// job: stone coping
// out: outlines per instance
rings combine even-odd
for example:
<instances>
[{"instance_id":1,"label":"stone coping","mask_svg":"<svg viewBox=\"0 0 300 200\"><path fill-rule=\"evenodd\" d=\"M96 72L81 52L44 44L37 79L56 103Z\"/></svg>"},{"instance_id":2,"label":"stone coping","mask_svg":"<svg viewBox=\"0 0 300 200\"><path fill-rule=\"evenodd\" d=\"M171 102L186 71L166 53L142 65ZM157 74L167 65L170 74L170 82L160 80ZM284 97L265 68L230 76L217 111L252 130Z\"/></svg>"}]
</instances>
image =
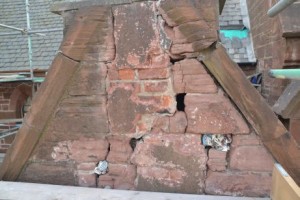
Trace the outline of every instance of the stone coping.
<instances>
[{"instance_id":1,"label":"stone coping","mask_svg":"<svg viewBox=\"0 0 300 200\"><path fill-rule=\"evenodd\" d=\"M96 200L105 200L109 199L122 200L181 200L183 199L188 200L252 200L270 200L270 198L260 198L242 197L220 196L200 195L172 193L145 192L139 191L135 191L115 190L109 189L89 188L69 186L52 185L44 184L27 183L13 182L8 182L0 181L0 199L10 199L15 200L20 199L25 200L29 200L33 199L38 200L51 200L55 199L66 200L72 199L79 200L83 199Z\"/></svg>"},{"instance_id":2,"label":"stone coping","mask_svg":"<svg viewBox=\"0 0 300 200\"><path fill-rule=\"evenodd\" d=\"M61 14L63 12L67 11L76 10L79 8L93 6L100 6L115 5L130 4L135 2L148 1L146 0L90 0L86 1L70 2L56 2L51 5L50 11L57 14ZM155 0L147 0L150 1L157 1Z\"/></svg>"}]
</instances>

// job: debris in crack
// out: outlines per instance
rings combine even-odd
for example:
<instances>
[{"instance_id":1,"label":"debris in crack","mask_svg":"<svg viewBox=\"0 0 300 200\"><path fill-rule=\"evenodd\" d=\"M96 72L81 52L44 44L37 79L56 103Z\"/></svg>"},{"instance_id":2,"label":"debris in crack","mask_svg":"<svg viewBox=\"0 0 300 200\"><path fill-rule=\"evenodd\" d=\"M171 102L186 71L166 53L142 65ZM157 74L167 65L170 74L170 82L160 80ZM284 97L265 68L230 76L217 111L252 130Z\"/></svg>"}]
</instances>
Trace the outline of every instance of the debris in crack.
<instances>
[{"instance_id":1,"label":"debris in crack","mask_svg":"<svg viewBox=\"0 0 300 200\"><path fill-rule=\"evenodd\" d=\"M201 139L202 144L206 147L210 147L220 151L229 151L230 149L230 144L232 141L232 140L230 135L212 134L204 134Z\"/></svg>"},{"instance_id":2,"label":"debris in crack","mask_svg":"<svg viewBox=\"0 0 300 200\"><path fill-rule=\"evenodd\" d=\"M129 143L133 151L134 151L135 148L137 143L141 141L145 141L143 139L143 137L139 137L141 138L132 138Z\"/></svg>"},{"instance_id":3,"label":"debris in crack","mask_svg":"<svg viewBox=\"0 0 300 200\"><path fill-rule=\"evenodd\" d=\"M106 174L108 171L108 162L106 160L102 160L101 162L100 160L97 166L94 170L94 173L98 175L98 176Z\"/></svg>"}]
</instances>

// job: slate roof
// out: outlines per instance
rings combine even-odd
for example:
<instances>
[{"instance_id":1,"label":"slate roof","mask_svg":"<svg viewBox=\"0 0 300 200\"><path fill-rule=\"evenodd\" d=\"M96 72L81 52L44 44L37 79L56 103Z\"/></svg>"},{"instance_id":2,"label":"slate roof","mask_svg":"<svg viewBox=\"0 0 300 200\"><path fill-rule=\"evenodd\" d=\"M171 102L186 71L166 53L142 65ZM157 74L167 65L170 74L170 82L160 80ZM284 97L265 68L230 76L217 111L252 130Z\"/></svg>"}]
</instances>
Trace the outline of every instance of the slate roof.
<instances>
[{"instance_id":1,"label":"slate roof","mask_svg":"<svg viewBox=\"0 0 300 200\"><path fill-rule=\"evenodd\" d=\"M25 35L19 34L17 35L0 36L0 71L21 70L29 69L27 36ZM45 37L34 35L32 35L33 67L35 69L47 69L50 65L54 57L61 42L63 35L62 31L46 33ZM62 18L59 16L50 12L50 6L53 1L51 0L29 0L30 6L30 10L31 30L35 30L59 28L63 28ZM0 23L3 24L20 28L26 28L26 15L25 0L0 0ZM11 32L17 32L17 31L1 27L0 28L0 34Z\"/></svg>"},{"instance_id":2,"label":"slate roof","mask_svg":"<svg viewBox=\"0 0 300 200\"><path fill-rule=\"evenodd\" d=\"M254 53L251 37L249 29L248 16L246 5L244 0L226 0L222 13L219 18L220 32L220 37L222 44L226 47L227 51L230 56L235 62L240 64L245 63L252 63L256 62L256 59Z\"/></svg>"}]
</instances>

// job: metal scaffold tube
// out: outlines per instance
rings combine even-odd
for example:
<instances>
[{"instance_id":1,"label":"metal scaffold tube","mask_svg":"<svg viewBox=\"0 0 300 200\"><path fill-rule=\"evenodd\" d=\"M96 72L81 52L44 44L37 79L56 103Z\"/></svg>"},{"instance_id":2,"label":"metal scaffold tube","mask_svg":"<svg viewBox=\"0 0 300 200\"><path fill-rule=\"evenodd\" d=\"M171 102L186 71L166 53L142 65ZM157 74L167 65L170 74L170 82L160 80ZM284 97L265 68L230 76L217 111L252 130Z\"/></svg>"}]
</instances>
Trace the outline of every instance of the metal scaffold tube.
<instances>
[{"instance_id":1,"label":"metal scaffold tube","mask_svg":"<svg viewBox=\"0 0 300 200\"><path fill-rule=\"evenodd\" d=\"M273 69L269 70L269 76L274 78L285 79L291 79L300 80L300 69Z\"/></svg>"},{"instance_id":2,"label":"metal scaffold tube","mask_svg":"<svg viewBox=\"0 0 300 200\"><path fill-rule=\"evenodd\" d=\"M297 0L281 0L277 3L270 9L269 10L267 13L269 17L273 17L275 16L290 5L294 3Z\"/></svg>"},{"instance_id":3,"label":"metal scaffold tube","mask_svg":"<svg viewBox=\"0 0 300 200\"><path fill-rule=\"evenodd\" d=\"M28 53L29 61L30 73L30 77L33 81L34 76L33 72L32 59L32 46L31 37L29 33L28 38ZM29 4L29 0L25 0L26 8L26 12L27 26L27 30L30 31L31 31L30 21L29 6L30 6Z\"/></svg>"}]
</instances>

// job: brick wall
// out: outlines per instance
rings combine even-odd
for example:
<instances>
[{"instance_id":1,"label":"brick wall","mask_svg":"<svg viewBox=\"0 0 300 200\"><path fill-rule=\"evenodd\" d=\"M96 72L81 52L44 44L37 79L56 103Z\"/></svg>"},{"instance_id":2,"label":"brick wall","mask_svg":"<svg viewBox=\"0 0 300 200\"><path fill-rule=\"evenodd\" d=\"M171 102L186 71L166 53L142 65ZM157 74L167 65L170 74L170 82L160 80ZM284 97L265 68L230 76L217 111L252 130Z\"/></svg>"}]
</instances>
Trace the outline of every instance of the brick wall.
<instances>
[{"instance_id":1,"label":"brick wall","mask_svg":"<svg viewBox=\"0 0 300 200\"><path fill-rule=\"evenodd\" d=\"M21 109L21 108L29 94L30 96L31 94L31 83L25 82L10 82L12 83L6 82L8 83L1 83L0 86L0 119L11 119L22 118ZM14 138L14 136L10 136L0 140L0 151L1 153L6 152L8 148L12 142ZM15 126L17 124L15 123L3 123L5 124L0 124L0 131L4 131L9 129Z\"/></svg>"},{"instance_id":2,"label":"brick wall","mask_svg":"<svg viewBox=\"0 0 300 200\"><path fill-rule=\"evenodd\" d=\"M231 101L202 64L196 59L200 51L204 50L217 40L217 18L218 8L215 1L202 0L195 4L194 1L162 1L159 7L153 2L140 2L110 7L95 6L78 10L75 16L69 15L75 20L70 24L62 46L62 52L78 62L78 68L58 102L49 101L56 105L46 127L39 127L44 132L18 180L23 181L85 186L90 187L170 192L219 194L224 195L269 196L273 160L260 141ZM201 142L202 135L207 133L225 135L233 139L232 148L228 153L206 148ZM107 173L98 177L92 172L100 160L106 160L109 164ZM53 72L57 76L62 68L57 67L61 61L57 57L49 73ZM55 87L50 75L47 87ZM68 45L77 45L78 41L82 50ZM45 114L50 111L46 108L41 108ZM31 117L29 112L28 120L33 121Z\"/></svg>"},{"instance_id":3,"label":"brick wall","mask_svg":"<svg viewBox=\"0 0 300 200\"><path fill-rule=\"evenodd\" d=\"M265 1L255 0L247 0L251 29L252 38L256 57L258 59L257 68L258 71L263 73L262 94L266 99L270 105L273 105L281 94L288 82L278 79L270 78L268 75L268 69L278 69L283 68L284 64L286 44L286 40L282 36L282 29L280 21L278 16L271 18L267 16L267 11L278 1L272 0Z\"/></svg>"}]
</instances>

